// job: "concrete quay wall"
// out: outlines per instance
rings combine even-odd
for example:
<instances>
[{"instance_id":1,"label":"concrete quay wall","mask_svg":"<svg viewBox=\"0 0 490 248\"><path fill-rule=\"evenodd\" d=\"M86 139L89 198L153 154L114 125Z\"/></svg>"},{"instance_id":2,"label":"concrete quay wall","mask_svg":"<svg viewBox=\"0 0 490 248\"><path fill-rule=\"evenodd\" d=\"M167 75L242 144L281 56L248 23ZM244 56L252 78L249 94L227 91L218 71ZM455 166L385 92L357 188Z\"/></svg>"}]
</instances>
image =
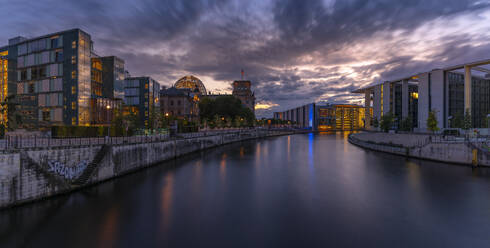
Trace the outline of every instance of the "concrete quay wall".
<instances>
[{"instance_id":1,"label":"concrete quay wall","mask_svg":"<svg viewBox=\"0 0 490 248\"><path fill-rule=\"evenodd\" d=\"M253 131L217 134L210 136L142 143L137 143L114 145L107 145L104 150L102 145L72 147L50 148L26 149L0 154L0 208L13 206L72 191L107 180L180 156L205 149L245 140L292 134L295 133L290 131L258 131Z\"/></svg>"},{"instance_id":2,"label":"concrete quay wall","mask_svg":"<svg viewBox=\"0 0 490 248\"><path fill-rule=\"evenodd\" d=\"M473 149L464 142L448 142L428 143L418 146L408 146L400 144L402 142L378 143L368 138L370 136L361 134L353 134L349 136L349 142L353 144L367 149L415 158L431 160L442 162L473 165ZM490 166L490 157L479 150L477 154L478 162L477 166ZM371 135L391 135L389 134L377 133Z\"/></svg>"}]
</instances>

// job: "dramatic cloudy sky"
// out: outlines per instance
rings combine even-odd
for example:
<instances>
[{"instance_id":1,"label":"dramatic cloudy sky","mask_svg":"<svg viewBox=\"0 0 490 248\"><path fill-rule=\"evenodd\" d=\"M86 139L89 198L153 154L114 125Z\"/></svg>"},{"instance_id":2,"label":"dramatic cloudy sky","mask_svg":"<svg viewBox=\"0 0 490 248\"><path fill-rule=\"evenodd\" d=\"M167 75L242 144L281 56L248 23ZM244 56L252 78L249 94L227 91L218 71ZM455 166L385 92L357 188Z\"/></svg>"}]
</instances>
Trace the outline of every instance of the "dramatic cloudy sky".
<instances>
[{"instance_id":1,"label":"dramatic cloudy sky","mask_svg":"<svg viewBox=\"0 0 490 248\"><path fill-rule=\"evenodd\" d=\"M271 116L271 112L315 101L344 102L358 103L361 97L348 93L353 89L373 83L443 66L490 58L490 0L471 1L467 0L253 0L39 0L0 0L4 14L0 21L2 28L0 39L6 44L8 38L20 35L30 37L77 27L91 34L97 53L101 55L115 55L125 59L127 69L134 75L150 75L165 85L170 85L183 75L192 74L202 79L209 91L229 93L231 80L240 79L240 69L245 69L246 78L252 80L258 101L258 116Z\"/></svg>"}]
</instances>

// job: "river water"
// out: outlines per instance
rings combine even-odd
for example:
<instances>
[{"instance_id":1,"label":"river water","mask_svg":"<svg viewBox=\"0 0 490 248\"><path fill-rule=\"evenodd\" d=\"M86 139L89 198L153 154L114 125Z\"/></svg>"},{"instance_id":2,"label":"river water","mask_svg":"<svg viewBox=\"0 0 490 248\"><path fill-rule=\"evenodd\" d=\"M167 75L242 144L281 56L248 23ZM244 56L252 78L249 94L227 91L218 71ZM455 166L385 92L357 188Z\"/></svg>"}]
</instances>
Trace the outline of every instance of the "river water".
<instances>
[{"instance_id":1,"label":"river water","mask_svg":"<svg viewBox=\"0 0 490 248\"><path fill-rule=\"evenodd\" d=\"M490 174L487 170L418 160L408 160L402 157L365 150L347 143L347 133L325 133L285 136L233 144L187 156L71 194L0 212L0 247L490 247Z\"/></svg>"}]
</instances>

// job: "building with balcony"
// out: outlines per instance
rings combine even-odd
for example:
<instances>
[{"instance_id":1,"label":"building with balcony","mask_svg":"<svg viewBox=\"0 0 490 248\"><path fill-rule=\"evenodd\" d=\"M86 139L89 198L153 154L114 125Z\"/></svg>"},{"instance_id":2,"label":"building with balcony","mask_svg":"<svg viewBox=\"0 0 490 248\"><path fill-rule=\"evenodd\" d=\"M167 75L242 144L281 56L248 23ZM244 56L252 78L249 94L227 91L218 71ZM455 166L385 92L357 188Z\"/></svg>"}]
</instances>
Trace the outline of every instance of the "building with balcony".
<instances>
[{"instance_id":1,"label":"building with balcony","mask_svg":"<svg viewBox=\"0 0 490 248\"><path fill-rule=\"evenodd\" d=\"M101 105L116 107L123 97L122 80L124 76L124 61L115 57L98 57L93 50L93 43L89 34L79 29L73 29L31 38L17 37L10 39L7 46L0 48L1 63L7 61L7 73L8 83L0 82L7 93L0 97L15 96L14 100L17 105L15 113L20 118L18 127L29 129L45 129L55 125L92 125L103 124L108 122L97 117L99 111L95 107ZM8 110L7 115L14 114L13 110Z\"/></svg>"}]
</instances>

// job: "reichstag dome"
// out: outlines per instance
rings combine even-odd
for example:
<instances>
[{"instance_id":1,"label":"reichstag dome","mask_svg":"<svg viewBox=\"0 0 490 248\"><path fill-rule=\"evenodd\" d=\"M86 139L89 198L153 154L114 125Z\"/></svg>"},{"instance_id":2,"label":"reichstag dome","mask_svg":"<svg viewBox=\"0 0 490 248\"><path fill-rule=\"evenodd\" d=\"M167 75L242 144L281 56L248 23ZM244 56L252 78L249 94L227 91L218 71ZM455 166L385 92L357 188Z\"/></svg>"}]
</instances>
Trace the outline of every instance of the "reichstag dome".
<instances>
[{"instance_id":1,"label":"reichstag dome","mask_svg":"<svg viewBox=\"0 0 490 248\"><path fill-rule=\"evenodd\" d=\"M180 89L190 89L193 91L198 90L201 96L202 95L207 95L207 92L205 87L201 80L191 75L192 76L185 76L178 80L174 85L175 88Z\"/></svg>"}]
</instances>

